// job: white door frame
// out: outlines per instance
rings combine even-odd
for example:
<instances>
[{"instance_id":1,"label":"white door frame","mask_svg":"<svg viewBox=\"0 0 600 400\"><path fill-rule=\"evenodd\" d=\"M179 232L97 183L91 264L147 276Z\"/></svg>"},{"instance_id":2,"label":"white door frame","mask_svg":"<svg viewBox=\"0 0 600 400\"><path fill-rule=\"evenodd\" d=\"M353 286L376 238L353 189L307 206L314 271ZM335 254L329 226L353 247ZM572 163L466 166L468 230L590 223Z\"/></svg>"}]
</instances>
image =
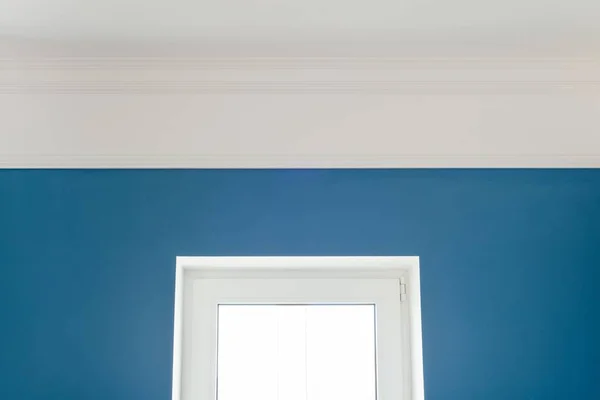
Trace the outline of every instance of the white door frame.
<instances>
[{"instance_id":1,"label":"white door frame","mask_svg":"<svg viewBox=\"0 0 600 400\"><path fill-rule=\"evenodd\" d=\"M252 257L177 257L176 268L174 326L172 400L182 400L182 359L185 294L194 279L211 278L397 278L406 284L407 291L406 298L409 306L411 386L411 400L424 400L423 358L422 351L421 312L419 256L395 256L373 257L369 256L283 257Z\"/></svg>"}]
</instances>

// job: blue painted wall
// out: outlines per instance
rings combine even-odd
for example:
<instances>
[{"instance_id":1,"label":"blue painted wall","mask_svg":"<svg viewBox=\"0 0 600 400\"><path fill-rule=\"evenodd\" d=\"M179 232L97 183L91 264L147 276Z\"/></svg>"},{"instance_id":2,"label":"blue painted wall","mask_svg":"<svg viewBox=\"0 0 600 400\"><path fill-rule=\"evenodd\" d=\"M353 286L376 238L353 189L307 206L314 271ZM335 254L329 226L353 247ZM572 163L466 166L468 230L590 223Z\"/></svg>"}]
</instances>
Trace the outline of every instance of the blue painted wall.
<instances>
[{"instance_id":1,"label":"blue painted wall","mask_svg":"<svg viewBox=\"0 0 600 400\"><path fill-rule=\"evenodd\" d=\"M174 265L176 255L420 255L422 264L423 316L426 395L428 400L499 400L600 399L600 170L458 170L214 171L17 171L0 170L0 399L170 400Z\"/></svg>"}]
</instances>

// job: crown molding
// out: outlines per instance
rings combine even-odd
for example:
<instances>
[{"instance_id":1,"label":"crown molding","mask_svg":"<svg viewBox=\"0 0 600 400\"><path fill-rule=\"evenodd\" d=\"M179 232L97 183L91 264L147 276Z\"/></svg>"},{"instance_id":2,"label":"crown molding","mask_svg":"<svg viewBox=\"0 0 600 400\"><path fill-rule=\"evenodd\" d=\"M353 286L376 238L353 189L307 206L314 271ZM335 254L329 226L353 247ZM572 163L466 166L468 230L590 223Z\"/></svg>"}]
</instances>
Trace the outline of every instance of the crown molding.
<instances>
[{"instance_id":1,"label":"crown molding","mask_svg":"<svg viewBox=\"0 0 600 400\"><path fill-rule=\"evenodd\" d=\"M7 107L17 113L15 118L6 118L4 149L0 149L0 168L456 168L600 168L600 152L595 151L593 131L598 127L594 112L600 93L600 58L409 58L387 57L158 57L0 56L0 92ZM483 95L496 96L507 104L523 95L540 95L541 104L535 113L519 113L509 108L501 114L485 114L486 119L516 117L508 126L513 131L510 139L492 138L482 131L488 122L475 123L462 114L454 125L429 124L432 134L449 135L457 138L445 154L415 154L405 145L416 138L410 133L417 122L398 123L392 107L384 115L392 125L389 136L380 137L379 149L405 149L389 155L372 149L370 153L360 154L361 145L339 146L339 154L329 146L328 154L320 153L321 141L344 143L348 126L323 131L326 137L310 139L307 145L315 153L289 154L295 150L269 142L267 133L262 135L259 144L245 154L231 154L222 148L215 154L202 149L211 147L211 135L196 137L195 129L200 120L187 111L208 101L222 101L220 97L159 97L163 95L222 95L244 95L241 103L256 101L250 95L295 95L286 107L301 108L314 98L306 95L344 95L367 94L391 96L432 95L448 95L451 103L454 95ZM94 147L74 140L84 130L96 131L104 116L95 112L96 99L80 95L131 95L139 117L114 121L104 141L105 148L94 154ZM537 147L530 143L543 142L546 130L534 131L528 130L543 113L547 94L586 106L580 115L573 106L562 115L557 107L548 107L549 121L544 128L556 120L563 127L572 124L575 130L557 144ZM172 133L171 153L162 153L151 145L140 148L138 154L128 152L135 147L131 143L145 143L133 134L141 129L150 137L165 137L164 126L155 128L143 119L140 107L147 107L147 113L157 115L154 121L182 118L179 131ZM180 116L171 115L173 109L163 110L155 103L145 101L149 99L167 99L174 104L186 104L186 112ZM268 109L254 119L248 129L269 130L270 115ZM43 113L44 102L52 102L61 117L53 120ZM119 149L119 140L129 137L130 146L112 154L105 154L106 148ZM84 121L69 116L71 107L92 117ZM22 124L19 115L35 117L40 114L39 123ZM494 140L503 144L503 149L514 149L514 153L495 153ZM55 143L70 143L68 148L47 141L49 130L56 135ZM447 103L437 103L439 108L425 111L447 113ZM35 143L40 137L46 145L37 145L28 150L25 142ZM23 109L35 96L35 112ZM403 129L403 135L395 137L393 129ZM231 140L235 141L240 133L231 132ZM382 101L395 101L400 98L385 97ZM198 143L192 149L187 143Z\"/></svg>"},{"instance_id":2,"label":"crown molding","mask_svg":"<svg viewBox=\"0 0 600 400\"><path fill-rule=\"evenodd\" d=\"M368 169L401 168L600 168L600 155L574 155L570 154L542 155L393 155L315 155L301 154L279 155L218 155L214 156L204 155L101 155L12 155L0 154L0 169L71 169L75 168L92 169L236 169L311 168L331 168L335 169L354 168Z\"/></svg>"},{"instance_id":3,"label":"crown molding","mask_svg":"<svg viewBox=\"0 0 600 400\"><path fill-rule=\"evenodd\" d=\"M5 57L0 59L0 94L264 94L341 93L408 94L463 94L467 93L514 94L565 92L600 93L600 58L555 58L551 59L501 58L457 58L333 57L305 57L283 58L261 57L213 58L191 57Z\"/></svg>"}]
</instances>

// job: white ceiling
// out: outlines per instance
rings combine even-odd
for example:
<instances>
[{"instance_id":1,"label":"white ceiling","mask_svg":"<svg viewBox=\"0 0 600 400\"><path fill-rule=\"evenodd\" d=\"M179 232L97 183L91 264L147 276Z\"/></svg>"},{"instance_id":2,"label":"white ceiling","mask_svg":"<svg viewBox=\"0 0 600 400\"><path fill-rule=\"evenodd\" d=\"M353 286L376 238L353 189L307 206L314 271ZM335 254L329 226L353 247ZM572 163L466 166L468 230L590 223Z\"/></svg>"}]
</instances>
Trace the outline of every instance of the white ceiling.
<instances>
[{"instance_id":1,"label":"white ceiling","mask_svg":"<svg viewBox=\"0 0 600 400\"><path fill-rule=\"evenodd\" d=\"M580 53L600 50L600 2L596 0L506 0L500 1L452 0L228 0L4 0L0 2L0 37L70 39L101 42L147 42L172 41L200 43L228 43L234 45L247 42L305 43L331 43L333 48L344 43L351 50L363 45L366 50L374 45L385 46L398 50L443 52L449 49L471 51L505 50L515 52Z\"/></svg>"},{"instance_id":2,"label":"white ceiling","mask_svg":"<svg viewBox=\"0 0 600 400\"><path fill-rule=\"evenodd\" d=\"M0 167L522 167L600 167L600 0L330 0L0 0Z\"/></svg>"}]
</instances>

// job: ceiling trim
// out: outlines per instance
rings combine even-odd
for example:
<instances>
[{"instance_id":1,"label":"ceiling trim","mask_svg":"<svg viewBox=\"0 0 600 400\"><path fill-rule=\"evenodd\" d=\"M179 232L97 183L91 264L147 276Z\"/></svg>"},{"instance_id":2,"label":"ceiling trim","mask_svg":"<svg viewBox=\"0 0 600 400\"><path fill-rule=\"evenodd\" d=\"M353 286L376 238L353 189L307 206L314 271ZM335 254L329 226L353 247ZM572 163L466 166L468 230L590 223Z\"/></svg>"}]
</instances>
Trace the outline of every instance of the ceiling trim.
<instances>
[{"instance_id":1,"label":"ceiling trim","mask_svg":"<svg viewBox=\"0 0 600 400\"><path fill-rule=\"evenodd\" d=\"M214 156L202 155L195 156L185 155L48 155L0 155L0 169L72 169L76 168L95 169L218 169L327 168L339 169L350 168L372 169L385 168L600 168L600 154L594 155L479 155L359 155L316 155L298 154L276 155L218 155Z\"/></svg>"},{"instance_id":2,"label":"ceiling trim","mask_svg":"<svg viewBox=\"0 0 600 400\"><path fill-rule=\"evenodd\" d=\"M514 94L563 92L585 92L600 93L600 59L565 58L561 59L501 59L475 58L415 59L382 57L358 58L274 58L260 57L218 58L128 57L85 58L81 57L32 57L26 58L0 58L0 94L258 94L269 93L294 94L311 93L315 94L342 93L407 94L463 94L467 93Z\"/></svg>"},{"instance_id":3,"label":"ceiling trim","mask_svg":"<svg viewBox=\"0 0 600 400\"><path fill-rule=\"evenodd\" d=\"M217 94L248 95L270 94L285 95L373 94L378 95L463 95L467 94L504 95L556 94L581 95L593 100L600 94L600 58L500 58L402 58L378 57L362 58L300 57L290 58L256 57L218 58L184 57L0 57L0 94L7 100L12 96L47 96L48 102L66 95L213 95ZM449 154L346 154L343 150L335 154L277 154L277 148L266 154L204 154L185 148L178 154L97 154L84 152L80 154L38 153L17 154L0 152L0 168L330 168L600 168L600 151L589 154L574 153L554 154L490 154L486 151L475 154L463 154L459 151Z\"/></svg>"}]
</instances>

